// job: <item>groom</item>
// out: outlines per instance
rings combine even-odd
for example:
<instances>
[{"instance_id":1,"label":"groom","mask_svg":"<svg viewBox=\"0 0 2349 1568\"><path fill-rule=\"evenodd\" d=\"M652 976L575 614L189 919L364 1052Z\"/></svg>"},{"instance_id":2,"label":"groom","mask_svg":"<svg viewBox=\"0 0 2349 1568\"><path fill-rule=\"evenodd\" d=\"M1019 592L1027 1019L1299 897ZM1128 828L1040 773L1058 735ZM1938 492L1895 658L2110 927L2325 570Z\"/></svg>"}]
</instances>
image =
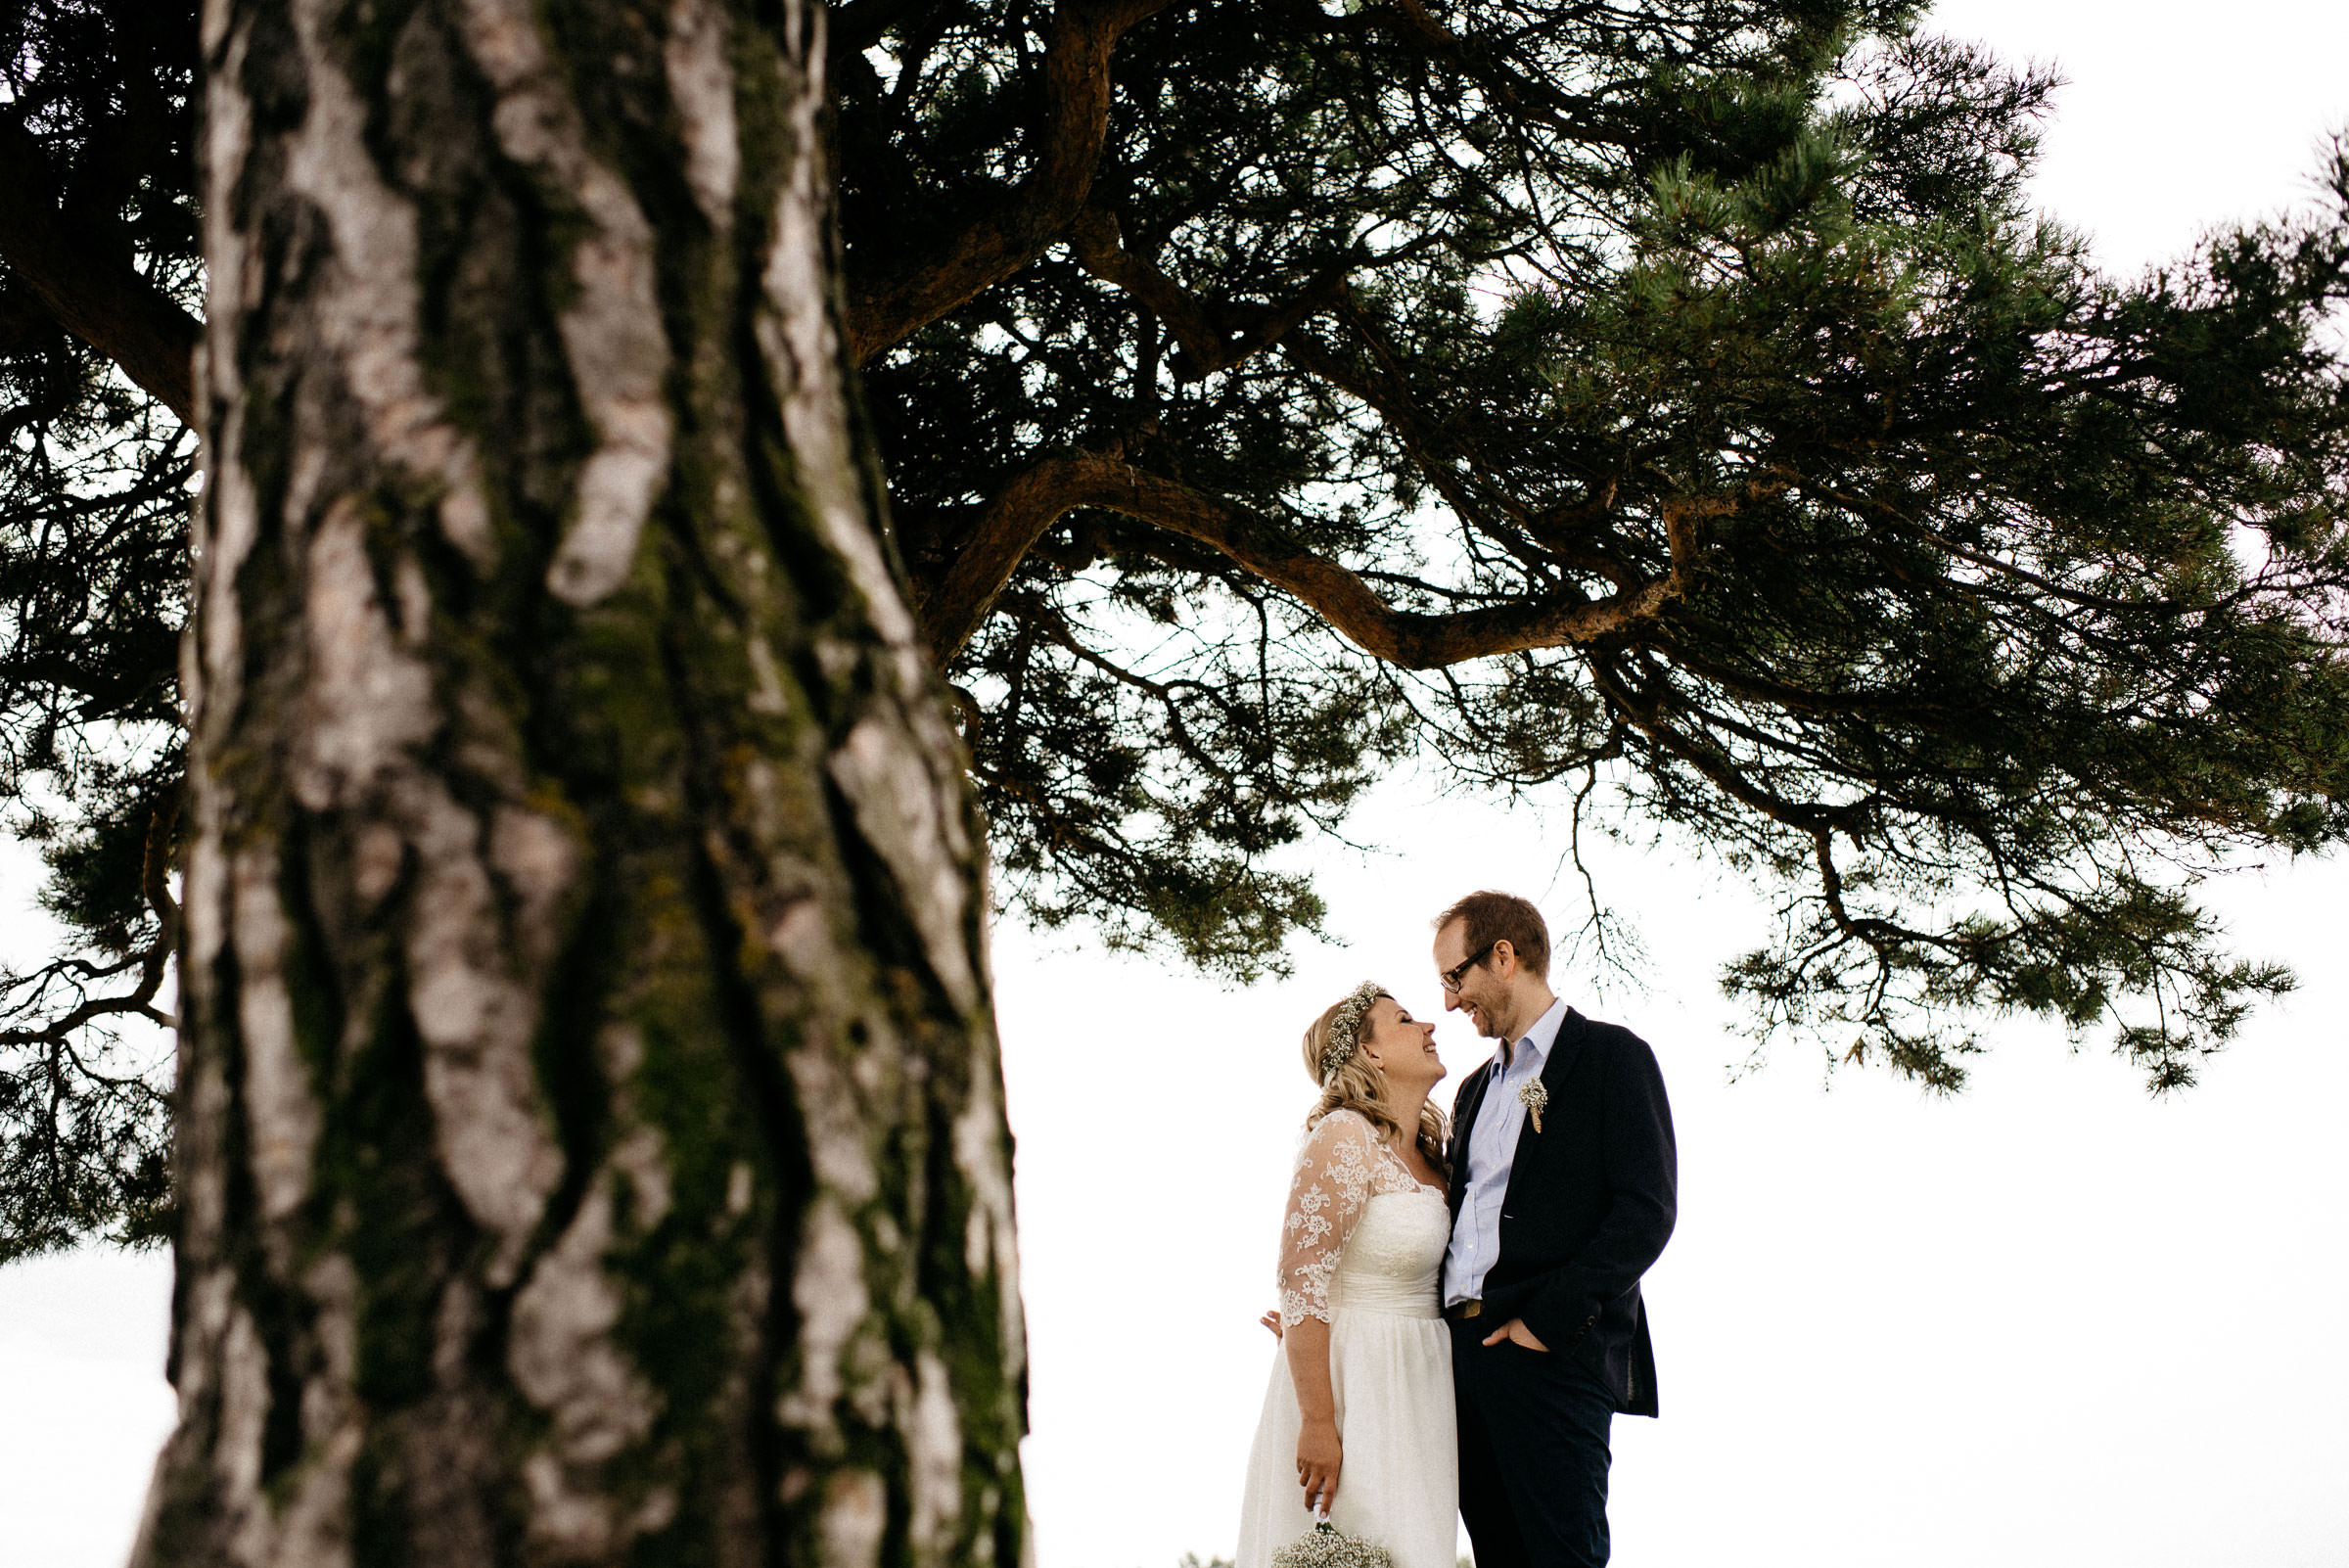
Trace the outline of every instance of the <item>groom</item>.
<instances>
[{"instance_id":1,"label":"groom","mask_svg":"<svg viewBox=\"0 0 2349 1568\"><path fill-rule=\"evenodd\" d=\"M1481 1568L1599 1568L1610 1556L1606 1503L1611 1415L1657 1413L1654 1364L1638 1281L1670 1238L1676 1216L1677 1150L1663 1082L1652 1050L1629 1030L1585 1020L1548 988L1549 933L1533 903L1499 892L1475 892L1439 915L1433 952L1449 1009L1465 1010L1481 1035L1499 1042L1495 1057L1463 1081L1453 1104L1449 1195L1453 1221L1441 1290L1451 1330L1459 1445L1459 1504Z\"/></svg>"}]
</instances>

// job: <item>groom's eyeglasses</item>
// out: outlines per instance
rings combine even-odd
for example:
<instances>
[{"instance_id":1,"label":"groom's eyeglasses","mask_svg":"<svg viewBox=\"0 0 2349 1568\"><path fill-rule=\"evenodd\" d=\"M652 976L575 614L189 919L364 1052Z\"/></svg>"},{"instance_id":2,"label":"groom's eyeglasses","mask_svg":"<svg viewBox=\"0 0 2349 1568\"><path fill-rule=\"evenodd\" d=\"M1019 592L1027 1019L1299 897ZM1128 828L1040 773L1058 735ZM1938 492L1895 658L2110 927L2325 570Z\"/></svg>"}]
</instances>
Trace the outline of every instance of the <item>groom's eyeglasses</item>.
<instances>
[{"instance_id":1,"label":"groom's eyeglasses","mask_svg":"<svg viewBox=\"0 0 2349 1568\"><path fill-rule=\"evenodd\" d=\"M1450 969L1440 971L1439 977L1442 988L1448 993L1457 993L1466 973L1489 955L1497 944L1497 938L1461 963Z\"/></svg>"}]
</instances>

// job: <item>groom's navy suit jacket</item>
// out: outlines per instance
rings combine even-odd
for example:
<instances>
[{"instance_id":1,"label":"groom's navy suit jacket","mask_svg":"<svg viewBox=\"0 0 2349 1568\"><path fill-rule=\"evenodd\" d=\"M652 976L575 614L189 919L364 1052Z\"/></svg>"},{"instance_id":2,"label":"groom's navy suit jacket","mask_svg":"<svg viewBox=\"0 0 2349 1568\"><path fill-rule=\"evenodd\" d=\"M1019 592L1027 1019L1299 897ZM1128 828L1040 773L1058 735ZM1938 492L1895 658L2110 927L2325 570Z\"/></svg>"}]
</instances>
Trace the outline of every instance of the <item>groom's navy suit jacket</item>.
<instances>
[{"instance_id":1,"label":"groom's navy suit jacket","mask_svg":"<svg viewBox=\"0 0 2349 1568\"><path fill-rule=\"evenodd\" d=\"M1498 1231L1498 1253L1482 1285L1483 1319L1496 1327L1516 1316L1552 1352L1575 1358L1611 1391L1622 1412L1657 1414L1654 1358L1639 1288L1640 1275L1657 1260L1674 1227L1677 1211L1677 1147L1661 1074L1651 1048L1629 1030L1590 1021L1569 1008L1541 1073L1548 1097L1540 1133L1527 1116L1515 1150ZM1498 1067L1497 1057L1463 1082L1453 1104L1449 1200L1456 1222L1465 1188L1470 1131Z\"/></svg>"}]
</instances>

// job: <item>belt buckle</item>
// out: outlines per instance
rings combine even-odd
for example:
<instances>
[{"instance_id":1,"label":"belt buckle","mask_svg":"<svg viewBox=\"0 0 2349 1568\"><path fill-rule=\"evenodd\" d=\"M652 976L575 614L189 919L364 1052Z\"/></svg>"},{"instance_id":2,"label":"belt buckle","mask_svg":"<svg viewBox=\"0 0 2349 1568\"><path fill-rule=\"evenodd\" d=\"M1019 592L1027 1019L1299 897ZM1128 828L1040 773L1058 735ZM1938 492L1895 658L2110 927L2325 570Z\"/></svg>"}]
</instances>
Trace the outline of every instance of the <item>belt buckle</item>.
<instances>
[{"instance_id":1,"label":"belt buckle","mask_svg":"<svg viewBox=\"0 0 2349 1568\"><path fill-rule=\"evenodd\" d=\"M1482 1305L1481 1299L1472 1298L1454 1305L1451 1311L1454 1320L1466 1320L1475 1318L1481 1314Z\"/></svg>"}]
</instances>

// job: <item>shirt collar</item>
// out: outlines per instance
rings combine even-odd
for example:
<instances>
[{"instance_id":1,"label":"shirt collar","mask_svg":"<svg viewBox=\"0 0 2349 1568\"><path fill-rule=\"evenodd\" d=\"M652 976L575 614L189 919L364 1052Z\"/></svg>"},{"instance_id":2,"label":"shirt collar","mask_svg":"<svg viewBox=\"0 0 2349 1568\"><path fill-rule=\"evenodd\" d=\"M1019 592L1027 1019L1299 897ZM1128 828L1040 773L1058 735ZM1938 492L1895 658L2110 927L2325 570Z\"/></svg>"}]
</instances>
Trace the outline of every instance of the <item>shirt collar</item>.
<instances>
[{"instance_id":1,"label":"shirt collar","mask_svg":"<svg viewBox=\"0 0 2349 1568\"><path fill-rule=\"evenodd\" d=\"M1535 1063L1537 1072L1545 1064L1547 1054L1562 1025L1567 1008L1563 998L1555 998L1551 1004L1516 1041L1514 1045L1522 1047ZM1517 1058L1512 1050L1508 1066L1513 1069Z\"/></svg>"}]
</instances>

